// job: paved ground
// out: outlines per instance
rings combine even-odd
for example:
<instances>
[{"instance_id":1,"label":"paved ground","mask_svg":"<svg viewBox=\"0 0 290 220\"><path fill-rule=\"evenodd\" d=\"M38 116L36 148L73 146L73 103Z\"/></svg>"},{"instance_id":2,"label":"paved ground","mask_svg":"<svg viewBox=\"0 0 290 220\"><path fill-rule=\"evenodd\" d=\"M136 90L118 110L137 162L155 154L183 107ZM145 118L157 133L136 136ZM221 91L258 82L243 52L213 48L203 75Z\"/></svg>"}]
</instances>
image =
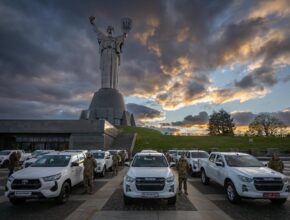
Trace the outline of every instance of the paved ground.
<instances>
[{"instance_id":1,"label":"paved ground","mask_svg":"<svg viewBox=\"0 0 290 220\"><path fill-rule=\"evenodd\" d=\"M60 206L55 204L51 200L38 202L28 202L24 206L18 207L12 206L3 195L4 189L4 185L6 182L7 171L0 169L0 219L39 219L65 219L69 220L88 219L96 220L103 219L109 220L114 219L137 220L148 219L152 220L191 219L203 219L224 220L228 219L243 220L276 219L282 220L290 219L290 201L288 200L284 206L280 207L274 206L267 200L243 200L241 204L237 205L233 205L228 202L224 193L224 189L216 184L212 183L208 186L201 185L200 177L188 178L188 188L189 196L178 196L176 206L168 206L166 200L139 200L130 205L124 205L123 200L121 186L122 181L127 169L127 167L119 172L119 176L113 177L109 172L104 178L98 177L95 181L94 195L82 195L83 189L81 185L74 187L69 201L65 204ZM290 162L285 163L285 174L290 177Z\"/></svg>"}]
</instances>

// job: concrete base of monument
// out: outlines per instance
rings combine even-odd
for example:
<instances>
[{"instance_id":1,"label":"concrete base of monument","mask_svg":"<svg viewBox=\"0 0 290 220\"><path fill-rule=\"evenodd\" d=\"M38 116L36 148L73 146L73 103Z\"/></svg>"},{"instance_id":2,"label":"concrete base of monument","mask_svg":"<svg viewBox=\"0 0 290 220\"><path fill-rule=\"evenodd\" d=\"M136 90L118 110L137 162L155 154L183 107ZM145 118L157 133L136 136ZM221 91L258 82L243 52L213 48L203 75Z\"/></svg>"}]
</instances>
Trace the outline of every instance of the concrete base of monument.
<instances>
[{"instance_id":1,"label":"concrete base of monument","mask_svg":"<svg viewBox=\"0 0 290 220\"><path fill-rule=\"evenodd\" d=\"M102 88L95 93L92 100L88 110L83 110L81 114L80 119L87 120L93 120L104 119L108 121L114 125L120 125L135 126L135 120L133 114L127 111L126 112L125 104L123 96L117 89L109 88Z\"/></svg>"}]
</instances>

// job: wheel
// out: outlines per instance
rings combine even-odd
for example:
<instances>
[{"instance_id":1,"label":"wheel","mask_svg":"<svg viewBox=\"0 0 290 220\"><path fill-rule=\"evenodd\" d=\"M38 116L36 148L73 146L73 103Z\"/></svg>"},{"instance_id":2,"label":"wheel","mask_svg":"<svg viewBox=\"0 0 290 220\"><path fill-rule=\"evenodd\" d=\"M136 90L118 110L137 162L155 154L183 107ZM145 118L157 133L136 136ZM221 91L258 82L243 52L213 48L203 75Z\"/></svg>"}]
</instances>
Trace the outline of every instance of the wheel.
<instances>
[{"instance_id":1,"label":"wheel","mask_svg":"<svg viewBox=\"0 0 290 220\"><path fill-rule=\"evenodd\" d=\"M167 202L168 202L168 205L175 205L176 203L176 196L169 198Z\"/></svg>"},{"instance_id":2,"label":"wheel","mask_svg":"<svg viewBox=\"0 0 290 220\"><path fill-rule=\"evenodd\" d=\"M129 197L123 194L123 200L125 205L128 205L132 203L132 199Z\"/></svg>"},{"instance_id":3,"label":"wheel","mask_svg":"<svg viewBox=\"0 0 290 220\"><path fill-rule=\"evenodd\" d=\"M288 200L285 198L281 198L283 199L270 199L271 202L276 205L282 205Z\"/></svg>"},{"instance_id":4,"label":"wheel","mask_svg":"<svg viewBox=\"0 0 290 220\"><path fill-rule=\"evenodd\" d=\"M18 206L16 205L21 205L25 203L26 201L26 199L24 198L9 198L11 204L15 205Z\"/></svg>"},{"instance_id":5,"label":"wheel","mask_svg":"<svg viewBox=\"0 0 290 220\"><path fill-rule=\"evenodd\" d=\"M101 176L104 177L105 176L106 168L104 165L102 172L101 171Z\"/></svg>"},{"instance_id":6,"label":"wheel","mask_svg":"<svg viewBox=\"0 0 290 220\"><path fill-rule=\"evenodd\" d=\"M204 169L202 169L201 174L201 180L204 185L208 185L210 180L210 178L208 178L206 174Z\"/></svg>"},{"instance_id":7,"label":"wheel","mask_svg":"<svg viewBox=\"0 0 290 220\"><path fill-rule=\"evenodd\" d=\"M226 184L226 192L228 200L232 203L235 204L239 202L240 202L241 198L238 194L233 183L230 181L229 180Z\"/></svg>"},{"instance_id":8,"label":"wheel","mask_svg":"<svg viewBox=\"0 0 290 220\"><path fill-rule=\"evenodd\" d=\"M70 184L68 182L64 182L62 186L61 191L59 195L56 199L57 203L62 204L68 201L70 193Z\"/></svg>"}]
</instances>

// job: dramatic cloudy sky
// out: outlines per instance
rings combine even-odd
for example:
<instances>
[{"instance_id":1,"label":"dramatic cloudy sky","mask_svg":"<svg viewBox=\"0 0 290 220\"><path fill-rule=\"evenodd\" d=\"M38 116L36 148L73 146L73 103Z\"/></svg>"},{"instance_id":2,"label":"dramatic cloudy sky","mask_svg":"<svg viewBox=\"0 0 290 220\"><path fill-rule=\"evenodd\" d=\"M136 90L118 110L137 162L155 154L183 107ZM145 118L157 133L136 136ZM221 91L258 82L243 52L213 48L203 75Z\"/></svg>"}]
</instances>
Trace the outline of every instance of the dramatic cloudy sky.
<instances>
[{"instance_id":1,"label":"dramatic cloudy sky","mask_svg":"<svg viewBox=\"0 0 290 220\"><path fill-rule=\"evenodd\" d=\"M71 0L34 0L22 1L1 0L0 8L0 118L78 118L81 110L88 108L93 93L100 88L99 54L97 40L88 21L88 17L93 14L96 18L96 24L103 30L109 25L114 25L116 34L121 34L120 21L121 17L131 17L133 21L133 28L128 37L123 50L119 79L119 90L124 94L128 109L135 111L143 122L157 120L177 126L193 126L202 127L212 112L222 108L236 116L235 120L242 125L247 124L258 112L272 112L289 124L290 109L290 0L238 0L234 1L226 0L138 0L75 1Z\"/></svg>"}]
</instances>

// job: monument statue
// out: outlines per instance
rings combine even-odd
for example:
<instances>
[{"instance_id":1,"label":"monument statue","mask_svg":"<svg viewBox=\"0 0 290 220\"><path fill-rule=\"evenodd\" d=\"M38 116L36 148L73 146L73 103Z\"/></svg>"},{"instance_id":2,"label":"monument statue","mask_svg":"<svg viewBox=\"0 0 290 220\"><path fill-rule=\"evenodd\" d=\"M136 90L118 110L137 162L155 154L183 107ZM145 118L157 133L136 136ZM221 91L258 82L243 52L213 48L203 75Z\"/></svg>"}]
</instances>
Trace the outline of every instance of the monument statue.
<instances>
[{"instance_id":1,"label":"monument statue","mask_svg":"<svg viewBox=\"0 0 290 220\"><path fill-rule=\"evenodd\" d=\"M122 47L129 31L131 30L132 24L132 20L129 18L124 18L121 20L122 24L123 35L113 37L114 28L111 26L107 26L107 36L99 30L96 26L94 21L95 17L90 15L89 19L94 31L97 35L99 46L100 59L101 81L101 88L111 88L116 89L118 82L118 70L120 63L120 55L122 52Z\"/></svg>"}]
</instances>

